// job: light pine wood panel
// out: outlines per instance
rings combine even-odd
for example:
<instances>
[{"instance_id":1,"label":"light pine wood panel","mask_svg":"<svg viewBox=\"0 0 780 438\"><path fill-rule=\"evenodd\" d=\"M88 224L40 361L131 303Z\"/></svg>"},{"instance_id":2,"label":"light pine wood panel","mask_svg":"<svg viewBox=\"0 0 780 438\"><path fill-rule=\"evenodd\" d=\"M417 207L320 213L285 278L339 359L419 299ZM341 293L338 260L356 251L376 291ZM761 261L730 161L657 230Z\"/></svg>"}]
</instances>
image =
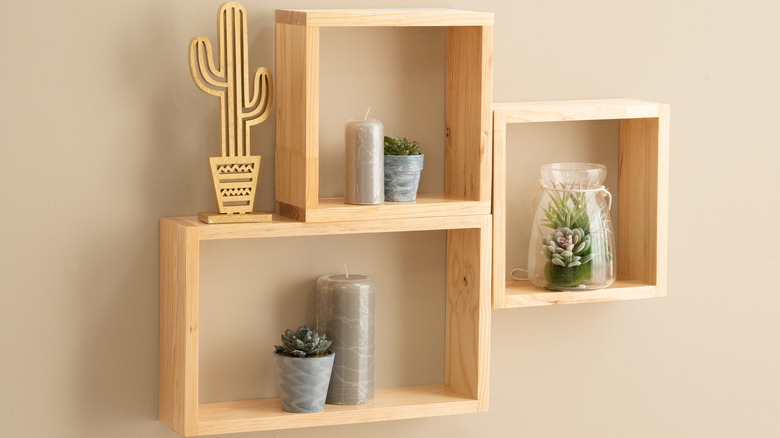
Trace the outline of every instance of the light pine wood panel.
<instances>
[{"instance_id":1,"label":"light pine wood panel","mask_svg":"<svg viewBox=\"0 0 780 438\"><path fill-rule=\"evenodd\" d=\"M445 192L468 199L484 201L491 199L492 182L492 133L490 128L492 123L492 84L493 26L447 27L446 40L445 90L446 94L445 115L446 132L445 147Z\"/></svg>"},{"instance_id":2,"label":"light pine wood panel","mask_svg":"<svg viewBox=\"0 0 780 438\"><path fill-rule=\"evenodd\" d=\"M198 280L199 260L198 256L199 242L196 228L178 219L163 218L160 222L160 347L159 370L159 421L185 436L193 434L197 427L198 390L197 386L198 364Z\"/></svg>"},{"instance_id":3,"label":"light pine wood panel","mask_svg":"<svg viewBox=\"0 0 780 438\"><path fill-rule=\"evenodd\" d=\"M558 122L563 121L594 120L608 120L638 118L654 118L659 117L659 103L626 98L624 99L609 99L557 101L503 103L497 103L493 105L494 110L500 110L504 113L505 123Z\"/></svg>"},{"instance_id":4,"label":"light pine wood panel","mask_svg":"<svg viewBox=\"0 0 780 438\"><path fill-rule=\"evenodd\" d=\"M670 146L670 105L665 104L660 106L658 122L659 124L657 150L658 161L657 176L657 188L656 235L656 274L655 283L657 287L656 296L666 296L667 292L668 270L668 251L669 233L668 229L669 215L669 168Z\"/></svg>"},{"instance_id":5,"label":"light pine wood panel","mask_svg":"<svg viewBox=\"0 0 780 438\"><path fill-rule=\"evenodd\" d=\"M620 187L619 224L617 256L618 271L619 275L649 283L665 285L668 207L668 106L661 106L661 117L654 118L621 120L620 128ZM659 294L665 294L665 286L659 288Z\"/></svg>"},{"instance_id":6,"label":"light pine wood panel","mask_svg":"<svg viewBox=\"0 0 780 438\"><path fill-rule=\"evenodd\" d=\"M350 26L459 26L493 25L493 13L447 9L292 9L292 10L276 10L276 20L287 24L324 27L331 26L343 27Z\"/></svg>"},{"instance_id":7,"label":"light pine wood panel","mask_svg":"<svg viewBox=\"0 0 780 438\"><path fill-rule=\"evenodd\" d=\"M669 144L669 105L631 99L602 99L595 100L503 103L494 105L493 210L494 223L493 246L493 307L498 308L531 306L657 297L666 295L666 276L668 229L668 166ZM506 283L506 124L511 123L526 123L620 119L619 174L619 225L616 257L618 280L611 288L600 291L576 292L548 292L533 288L529 283Z\"/></svg>"},{"instance_id":8,"label":"light pine wood panel","mask_svg":"<svg viewBox=\"0 0 780 438\"><path fill-rule=\"evenodd\" d=\"M492 210L493 220L492 249L493 259L492 264L493 268L492 283L492 304L494 308L502 308L506 306L505 299L506 241L506 134L506 118L504 110L495 108L493 116L493 140L494 144L493 155L493 185Z\"/></svg>"},{"instance_id":9,"label":"light pine wood panel","mask_svg":"<svg viewBox=\"0 0 780 438\"><path fill-rule=\"evenodd\" d=\"M370 205L355 205L345 204L343 198L324 198L319 200L319 208L306 211L306 222L326 222L356 220L373 220L412 217L429 217L457 215L490 214L490 202L484 202L474 201L446 194L418 194L416 201L406 202L386 202L382 204Z\"/></svg>"},{"instance_id":10,"label":"light pine wood panel","mask_svg":"<svg viewBox=\"0 0 780 438\"><path fill-rule=\"evenodd\" d=\"M476 397L479 401L479 411L486 411L488 407L488 374L490 327L490 297L491 229L490 216L485 216L482 229L449 230L447 237L446 313L445 346L445 383L455 390Z\"/></svg>"},{"instance_id":11,"label":"light pine wood panel","mask_svg":"<svg viewBox=\"0 0 780 438\"><path fill-rule=\"evenodd\" d=\"M478 228L482 226L482 216L477 215L419 218L387 219L367 221L356 221L313 223L304 223L280 216L274 215L272 222L231 224L205 224L201 222L195 216L173 218L187 226L198 227L198 239L203 240L214 240L277 237L308 236L365 233L375 233Z\"/></svg>"},{"instance_id":12,"label":"light pine wood panel","mask_svg":"<svg viewBox=\"0 0 780 438\"><path fill-rule=\"evenodd\" d=\"M319 29L277 23L275 29L276 92L278 97L276 108L276 144L275 154L276 201L300 208L317 208L318 178L318 75Z\"/></svg>"},{"instance_id":13,"label":"light pine wood panel","mask_svg":"<svg viewBox=\"0 0 780 438\"><path fill-rule=\"evenodd\" d=\"M358 405L326 405L322 412L310 414L295 414L282 411L278 398L259 399L203 404L199 407L198 435L202 435L309 427L426 417L477 412L477 401L472 397L456 392L447 385L432 385L390 388L376 388L374 400L370 403Z\"/></svg>"},{"instance_id":14,"label":"light pine wood panel","mask_svg":"<svg viewBox=\"0 0 780 438\"><path fill-rule=\"evenodd\" d=\"M591 291L564 292L546 291L539 289L527 281L507 282L505 288L506 292L503 298L505 302L504 307L530 307L565 304L588 303L592 302L617 301L657 297L658 288L654 285L635 281L616 280L609 288Z\"/></svg>"}]
</instances>

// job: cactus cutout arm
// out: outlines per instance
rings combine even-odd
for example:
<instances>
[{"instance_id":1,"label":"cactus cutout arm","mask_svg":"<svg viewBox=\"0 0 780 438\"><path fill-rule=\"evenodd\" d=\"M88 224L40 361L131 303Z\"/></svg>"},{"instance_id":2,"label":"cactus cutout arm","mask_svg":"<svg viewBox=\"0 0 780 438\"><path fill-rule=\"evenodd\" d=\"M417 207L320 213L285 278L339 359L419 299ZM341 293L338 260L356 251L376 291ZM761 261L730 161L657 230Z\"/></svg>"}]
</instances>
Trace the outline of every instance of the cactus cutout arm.
<instances>
[{"instance_id":1,"label":"cactus cutout arm","mask_svg":"<svg viewBox=\"0 0 780 438\"><path fill-rule=\"evenodd\" d=\"M255 70L254 75L253 87L254 92L249 102L246 107L252 110L243 114L243 118L245 122L246 126L244 126L246 155L250 155L250 132L249 127L260 123L267 119L271 111L271 103L273 99L273 83L271 75L267 68L262 67Z\"/></svg>"},{"instance_id":2,"label":"cactus cutout arm","mask_svg":"<svg viewBox=\"0 0 780 438\"><path fill-rule=\"evenodd\" d=\"M221 64L218 68L214 66L211 42L205 37L199 36L191 39L189 50L189 60L191 76L196 85L203 91L212 95L219 96L223 96L228 83L224 81L224 73ZM215 78L223 80L218 82Z\"/></svg>"},{"instance_id":3,"label":"cactus cutout arm","mask_svg":"<svg viewBox=\"0 0 780 438\"><path fill-rule=\"evenodd\" d=\"M273 84L270 72L267 68L261 67L256 70L254 74L254 93L246 108L254 108L254 110L244 115L249 126L255 125L267 119L270 113L271 107L270 103L273 98Z\"/></svg>"}]
</instances>

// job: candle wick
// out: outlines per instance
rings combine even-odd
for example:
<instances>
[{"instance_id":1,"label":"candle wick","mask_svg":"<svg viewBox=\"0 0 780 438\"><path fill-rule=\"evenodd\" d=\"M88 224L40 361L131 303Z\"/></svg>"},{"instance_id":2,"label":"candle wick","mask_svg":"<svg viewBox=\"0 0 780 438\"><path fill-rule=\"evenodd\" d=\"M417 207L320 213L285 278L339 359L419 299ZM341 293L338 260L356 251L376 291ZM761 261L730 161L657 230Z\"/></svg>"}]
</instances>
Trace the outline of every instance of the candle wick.
<instances>
[{"instance_id":1,"label":"candle wick","mask_svg":"<svg viewBox=\"0 0 780 438\"><path fill-rule=\"evenodd\" d=\"M348 273L346 264L344 264L345 274L347 280L349 278L349 274Z\"/></svg>"},{"instance_id":2,"label":"candle wick","mask_svg":"<svg viewBox=\"0 0 780 438\"><path fill-rule=\"evenodd\" d=\"M371 109L371 107L368 107L368 109L364 117L364 119L367 119Z\"/></svg>"}]
</instances>

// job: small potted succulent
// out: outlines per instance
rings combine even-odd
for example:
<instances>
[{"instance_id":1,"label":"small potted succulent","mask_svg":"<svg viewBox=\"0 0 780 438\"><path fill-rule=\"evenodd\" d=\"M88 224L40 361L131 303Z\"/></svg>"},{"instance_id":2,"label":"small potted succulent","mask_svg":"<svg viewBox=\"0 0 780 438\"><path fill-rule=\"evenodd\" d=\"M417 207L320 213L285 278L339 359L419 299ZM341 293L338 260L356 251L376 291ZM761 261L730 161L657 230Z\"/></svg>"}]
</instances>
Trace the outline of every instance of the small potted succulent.
<instances>
[{"instance_id":1,"label":"small potted succulent","mask_svg":"<svg viewBox=\"0 0 780 438\"><path fill-rule=\"evenodd\" d=\"M421 172L423 168L424 155L421 151L417 142L398 137L393 138L385 136L384 143L385 201L401 202L406 201L415 201Z\"/></svg>"},{"instance_id":2,"label":"small potted succulent","mask_svg":"<svg viewBox=\"0 0 780 438\"><path fill-rule=\"evenodd\" d=\"M334 361L335 353L328 350L331 344L324 333L320 334L306 326L300 326L297 331L287 329L281 337L282 345L275 345L274 360L282 409L287 412L302 413L320 412L323 408L326 398Z\"/></svg>"}]
</instances>

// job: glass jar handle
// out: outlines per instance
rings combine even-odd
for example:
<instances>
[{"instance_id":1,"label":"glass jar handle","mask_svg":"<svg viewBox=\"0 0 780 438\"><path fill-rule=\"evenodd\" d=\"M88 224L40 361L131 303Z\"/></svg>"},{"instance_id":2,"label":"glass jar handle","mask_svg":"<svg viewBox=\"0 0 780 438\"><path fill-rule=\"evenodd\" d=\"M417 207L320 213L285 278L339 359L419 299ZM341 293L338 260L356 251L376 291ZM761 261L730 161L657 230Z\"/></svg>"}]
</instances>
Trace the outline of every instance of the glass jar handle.
<instances>
[{"instance_id":1,"label":"glass jar handle","mask_svg":"<svg viewBox=\"0 0 780 438\"><path fill-rule=\"evenodd\" d=\"M515 268L511 270L509 274L511 279L515 280L516 281L529 281L530 277L527 269L519 268ZM525 277L516 277L514 274L515 271L520 271L525 273Z\"/></svg>"}]
</instances>

